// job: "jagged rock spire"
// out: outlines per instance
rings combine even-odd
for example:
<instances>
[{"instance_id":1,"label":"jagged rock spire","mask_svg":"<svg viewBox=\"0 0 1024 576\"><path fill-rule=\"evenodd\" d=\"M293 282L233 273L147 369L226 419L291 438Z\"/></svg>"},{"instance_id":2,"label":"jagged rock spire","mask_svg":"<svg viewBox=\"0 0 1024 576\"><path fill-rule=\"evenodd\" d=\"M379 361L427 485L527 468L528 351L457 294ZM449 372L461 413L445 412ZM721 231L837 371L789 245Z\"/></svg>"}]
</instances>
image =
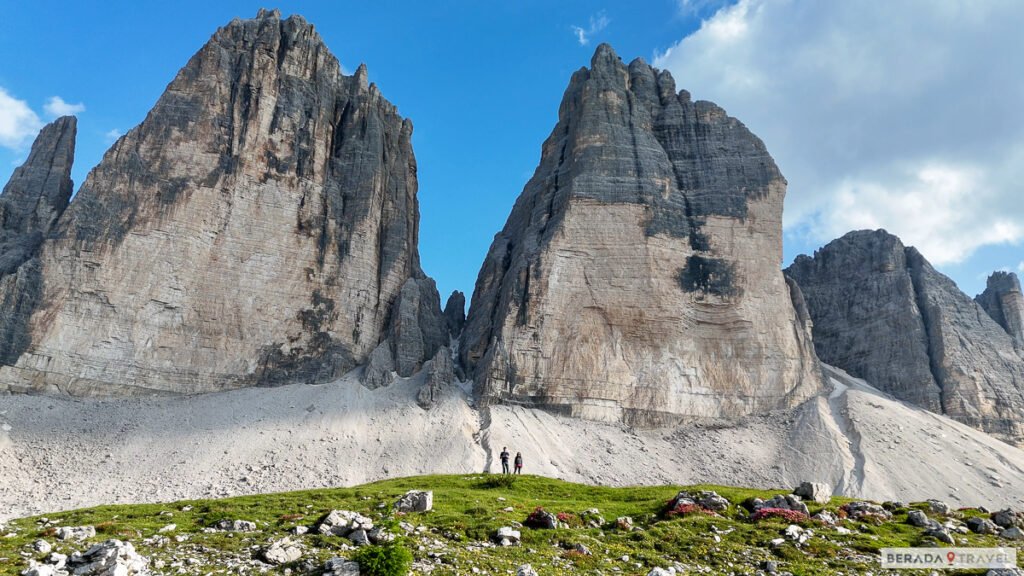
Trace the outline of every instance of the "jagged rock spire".
<instances>
[{"instance_id":1,"label":"jagged rock spire","mask_svg":"<svg viewBox=\"0 0 1024 576\"><path fill-rule=\"evenodd\" d=\"M1018 350L1024 350L1024 298L1022 294L1020 282L1014 272L998 271L990 275L987 281L986 290L975 299L995 321L1006 330L1013 339Z\"/></svg>"},{"instance_id":2,"label":"jagged rock spire","mask_svg":"<svg viewBox=\"0 0 1024 576\"><path fill-rule=\"evenodd\" d=\"M737 416L794 404L816 392L822 385L816 359L781 272L781 215L785 181L760 140L710 102L692 102L687 92L677 92L671 75L637 60L626 66L607 44L597 46L590 67L574 72L560 106L558 123L542 147L540 165L520 196L503 230L496 237L481 269L459 351L484 401L509 401L542 405L579 416L647 424L701 416Z\"/></svg>"},{"instance_id":3,"label":"jagged rock spire","mask_svg":"<svg viewBox=\"0 0 1024 576\"><path fill-rule=\"evenodd\" d=\"M436 291L419 266L416 164L411 145L412 127L366 78L366 69L347 77L313 26L299 16L282 17L278 11L261 10L255 19L237 19L219 29L177 74L144 121L119 140L91 173L44 246L40 262L45 289L31 314L31 344L0 377L14 389L61 390L74 393L199 392L240 386L326 381L365 361L401 325L401 339L420 343L416 357L402 356L402 376L434 356L445 328ZM400 296L430 310L418 312L415 324L402 323L395 308Z\"/></svg>"}]
</instances>

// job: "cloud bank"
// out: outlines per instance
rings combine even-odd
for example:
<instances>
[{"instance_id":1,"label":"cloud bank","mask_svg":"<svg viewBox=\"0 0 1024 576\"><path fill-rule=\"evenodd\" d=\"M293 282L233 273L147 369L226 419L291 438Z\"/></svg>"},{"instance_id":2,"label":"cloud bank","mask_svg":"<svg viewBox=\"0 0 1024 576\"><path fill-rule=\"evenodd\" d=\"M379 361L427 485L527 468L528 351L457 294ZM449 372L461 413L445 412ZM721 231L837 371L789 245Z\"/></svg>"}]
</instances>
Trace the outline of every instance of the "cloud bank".
<instances>
[{"instance_id":1,"label":"cloud bank","mask_svg":"<svg viewBox=\"0 0 1024 576\"><path fill-rule=\"evenodd\" d=\"M36 114L25 102L14 97L0 87L0 146L16 150L20 149L33 139L42 126L42 122Z\"/></svg>"},{"instance_id":2,"label":"cloud bank","mask_svg":"<svg viewBox=\"0 0 1024 576\"><path fill-rule=\"evenodd\" d=\"M790 182L785 221L788 234L823 243L852 229L883 227L900 236L938 264L962 262L981 246L1024 242L1024 76L1018 72L1024 53L1019 31L1024 29L1024 3L1006 0L977 3L953 0L924 0L849 2L799 2L787 0L741 0L705 19L700 29L654 57L654 65L671 71L679 84L699 98L714 100L761 136Z\"/></svg>"},{"instance_id":3,"label":"cloud bank","mask_svg":"<svg viewBox=\"0 0 1024 576\"><path fill-rule=\"evenodd\" d=\"M79 114L85 110L85 105L81 103L73 104L67 102L58 96L52 96L44 105L44 110L46 114L52 117L56 117Z\"/></svg>"}]
</instances>

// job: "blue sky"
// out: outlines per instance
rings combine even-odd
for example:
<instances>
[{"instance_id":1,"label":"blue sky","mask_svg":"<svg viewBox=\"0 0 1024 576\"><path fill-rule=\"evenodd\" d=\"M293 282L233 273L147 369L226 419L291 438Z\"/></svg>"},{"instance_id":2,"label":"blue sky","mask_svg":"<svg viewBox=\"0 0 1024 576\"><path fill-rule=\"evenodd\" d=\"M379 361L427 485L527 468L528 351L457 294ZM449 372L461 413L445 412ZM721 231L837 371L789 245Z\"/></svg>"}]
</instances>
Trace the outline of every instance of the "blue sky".
<instances>
[{"instance_id":1,"label":"blue sky","mask_svg":"<svg viewBox=\"0 0 1024 576\"><path fill-rule=\"evenodd\" d=\"M453 288L470 293L485 252L539 159L541 143L555 123L559 100L573 70L588 64L595 45L609 41L626 61L638 56L673 71L679 87L720 104L762 136L791 184L787 201L786 262L850 228L883 226L913 242L971 295L981 290L987 271L1024 267L1024 211L1015 160L1024 157L1024 125L1016 110L1024 94L1015 66L991 75L965 71L999 63L998 49L1008 64L1024 61L1016 31L1024 4L994 2L965 25L960 2L868 2L855 12L830 3L748 0L728 4L701 0L657 0L623 3L571 1L465 2L285 2L277 4L284 14L300 13L313 23L348 72L366 62L370 78L415 126L414 146L419 164L422 262L445 298ZM101 3L1 2L0 41L0 182L27 156L32 115L45 123L58 111L77 111L80 123L74 180L79 185L116 136L140 122L176 72L216 29L236 16L253 17L260 2L109 2ZM935 126L954 113L953 104L969 107L975 125ZM946 74L907 73L932 66ZM964 83L959 94L933 92ZM973 198L986 209L971 209Z\"/></svg>"}]
</instances>

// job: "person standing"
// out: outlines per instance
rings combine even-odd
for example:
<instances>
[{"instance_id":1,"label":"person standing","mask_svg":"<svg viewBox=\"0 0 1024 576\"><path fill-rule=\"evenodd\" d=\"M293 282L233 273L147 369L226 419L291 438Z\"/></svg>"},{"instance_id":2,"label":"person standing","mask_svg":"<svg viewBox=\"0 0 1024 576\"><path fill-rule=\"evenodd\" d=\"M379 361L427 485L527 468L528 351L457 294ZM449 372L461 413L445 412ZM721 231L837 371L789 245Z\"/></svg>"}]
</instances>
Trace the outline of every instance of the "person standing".
<instances>
[{"instance_id":1,"label":"person standing","mask_svg":"<svg viewBox=\"0 0 1024 576\"><path fill-rule=\"evenodd\" d=\"M514 462L515 468L515 474L521 475L521 470L523 466L523 458L521 452L517 452Z\"/></svg>"},{"instance_id":2,"label":"person standing","mask_svg":"<svg viewBox=\"0 0 1024 576\"><path fill-rule=\"evenodd\" d=\"M500 457L502 465L502 474L510 474L509 464L510 454L507 450L507 447L503 447Z\"/></svg>"}]
</instances>

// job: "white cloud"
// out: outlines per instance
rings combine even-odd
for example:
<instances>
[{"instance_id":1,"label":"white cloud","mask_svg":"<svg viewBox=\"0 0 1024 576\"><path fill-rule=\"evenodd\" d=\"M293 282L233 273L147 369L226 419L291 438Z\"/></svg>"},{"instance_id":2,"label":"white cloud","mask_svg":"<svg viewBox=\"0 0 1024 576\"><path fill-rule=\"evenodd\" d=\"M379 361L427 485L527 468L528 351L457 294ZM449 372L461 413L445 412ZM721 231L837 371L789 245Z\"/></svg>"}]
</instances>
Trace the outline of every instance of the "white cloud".
<instances>
[{"instance_id":1,"label":"white cloud","mask_svg":"<svg viewBox=\"0 0 1024 576\"><path fill-rule=\"evenodd\" d=\"M104 134L105 141L109 144L113 143L123 135L122 130L115 128L108 131Z\"/></svg>"},{"instance_id":2,"label":"white cloud","mask_svg":"<svg viewBox=\"0 0 1024 576\"><path fill-rule=\"evenodd\" d=\"M81 103L73 104L67 102L58 96L51 96L44 105L44 110L46 114L52 117L56 117L79 114L85 110L85 105Z\"/></svg>"},{"instance_id":3,"label":"white cloud","mask_svg":"<svg viewBox=\"0 0 1024 576\"><path fill-rule=\"evenodd\" d=\"M784 222L790 234L821 243L854 228L884 227L918 248L936 264L961 262L981 246L1024 241L1024 202L1020 201L1024 176L1024 122L1020 122L1020 103L1024 101L1024 76L1011 73L1024 58L1019 32L1024 26L1024 3L1006 0L978 3L955 0L924 0L852 2L798 2L790 0L740 0L737 4L719 9L695 32L654 58L656 66L671 70L679 86L719 104L761 136L790 183Z\"/></svg>"},{"instance_id":4,"label":"white cloud","mask_svg":"<svg viewBox=\"0 0 1024 576\"><path fill-rule=\"evenodd\" d=\"M571 28L579 43L582 47L588 45L592 36L597 33L603 30L610 24L610 20L603 11L590 17L589 26L585 28L573 25Z\"/></svg>"},{"instance_id":5,"label":"white cloud","mask_svg":"<svg viewBox=\"0 0 1024 576\"><path fill-rule=\"evenodd\" d=\"M1018 271L1024 273L1024 261L1021 261L1018 265Z\"/></svg>"},{"instance_id":6,"label":"white cloud","mask_svg":"<svg viewBox=\"0 0 1024 576\"><path fill-rule=\"evenodd\" d=\"M16 99L5 90L0 87L0 146L18 150L30 142L42 127L42 122L36 114L24 101Z\"/></svg>"}]
</instances>

